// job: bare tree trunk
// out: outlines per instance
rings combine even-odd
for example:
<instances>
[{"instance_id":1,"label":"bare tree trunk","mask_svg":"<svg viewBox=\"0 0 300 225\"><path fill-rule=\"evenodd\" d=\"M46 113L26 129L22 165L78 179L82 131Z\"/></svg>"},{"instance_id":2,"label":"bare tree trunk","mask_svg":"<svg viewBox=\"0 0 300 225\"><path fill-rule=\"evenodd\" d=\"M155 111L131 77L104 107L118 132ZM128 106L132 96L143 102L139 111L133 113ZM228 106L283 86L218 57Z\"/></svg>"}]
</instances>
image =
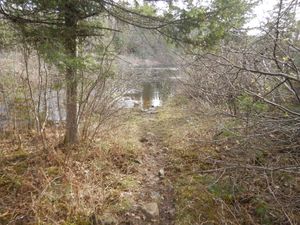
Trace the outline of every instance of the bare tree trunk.
<instances>
[{"instance_id":1,"label":"bare tree trunk","mask_svg":"<svg viewBox=\"0 0 300 225\"><path fill-rule=\"evenodd\" d=\"M60 97L60 91L58 88L56 91L56 97L57 109L59 118L59 122L60 124L63 119L61 111L60 100L61 102Z\"/></svg>"},{"instance_id":2,"label":"bare tree trunk","mask_svg":"<svg viewBox=\"0 0 300 225\"><path fill-rule=\"evenodd\" d=\"M64 48L67 56L68 57L66 65L65 82L66 80L66 121L65 140L65 144L75 144L78 140L78 133L77 110L77 91L78 83L76 71L76 66L74 62L77 56L76 27L77 23L76 14L73 6L71 4L65 6L65 25L66 27Z\"/></svg>"},{"instance_id":3,"label":"bare tree trunk","mask_svg":"<svg viewBox=\"0 0 300 225\"><path fill-rule=\"evenodd\" d=\"M36 130L40 136L41 133L41 126L39 112L39 106L37 106L35 100L34 91L30 80L29 63L29 59L30 55L29 50L26 45L25 43L24 46L23 53L25 68L26 78L25 80L27 84L29 91L30 103L30 107L33 113L35 120L35 124ZM30 113L28 114L30 115ZM30 118L30 116L28 117ZM38 103L39 105L39 102Z\"/></svg>"}]
</instances>

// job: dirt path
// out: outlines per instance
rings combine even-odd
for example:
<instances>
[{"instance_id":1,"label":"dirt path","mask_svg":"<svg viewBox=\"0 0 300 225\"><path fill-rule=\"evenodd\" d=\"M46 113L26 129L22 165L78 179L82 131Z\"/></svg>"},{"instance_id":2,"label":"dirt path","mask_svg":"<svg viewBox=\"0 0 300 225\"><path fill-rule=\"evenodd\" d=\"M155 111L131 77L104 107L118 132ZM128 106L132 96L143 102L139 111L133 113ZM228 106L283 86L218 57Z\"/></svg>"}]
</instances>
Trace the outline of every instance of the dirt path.
<instances>
[{"instance_id":1,"label":"dirt path","mask_svg":"<svg viewBox=\"0 0 300 225\"><path fill-rule=\"evenodd\" d=\"M139 173L142 177L142 186L138 197L139 201L135 211L127 214L127 224L138 225L150 224L153 225L174 225L175 208L174 193L172 184L168 176L169 175L165 168L168 162L168 153L169 149L163 145L163 136L167 131L161 126L159 126L156 113L149 114L145 113L145 123L140 126L142 136L138 138L143 145L145 153L141 163Z\"/></svg>"}]
</instances>

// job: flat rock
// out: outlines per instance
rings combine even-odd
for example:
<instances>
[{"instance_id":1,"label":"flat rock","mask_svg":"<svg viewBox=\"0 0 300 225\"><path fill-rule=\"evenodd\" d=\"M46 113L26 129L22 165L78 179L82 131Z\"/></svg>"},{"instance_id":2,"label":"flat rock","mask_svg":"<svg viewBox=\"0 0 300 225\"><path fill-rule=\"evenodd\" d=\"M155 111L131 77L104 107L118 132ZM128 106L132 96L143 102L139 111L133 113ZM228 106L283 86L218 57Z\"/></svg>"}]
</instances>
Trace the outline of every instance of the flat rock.
<instances>
[{"instance_id":1,"label":"flat rock","mask_svg":"<svg viewBox=\"0 0 300 225\"><path fill-rule=\"evenodd\" d=\"M155 202L149 202L151 203L146 203L141 206L141 208L147 219L154 219L158 217L159 215L159 208L157 203Z\"/></svg>"}]
</instances>

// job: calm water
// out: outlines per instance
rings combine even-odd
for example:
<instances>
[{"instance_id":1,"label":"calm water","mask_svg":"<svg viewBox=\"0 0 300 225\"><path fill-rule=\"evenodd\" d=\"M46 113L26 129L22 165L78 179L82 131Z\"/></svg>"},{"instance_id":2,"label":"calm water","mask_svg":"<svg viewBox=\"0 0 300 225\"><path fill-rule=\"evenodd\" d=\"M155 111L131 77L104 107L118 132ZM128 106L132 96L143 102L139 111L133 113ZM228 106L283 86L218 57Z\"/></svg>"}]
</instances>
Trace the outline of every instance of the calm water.
<instances>
[{"instance_id":1,"label":"calm water","mask_svg":"<svg viewBox=\"0 0 300 225\"><path fill-rule=\"evenodd\" d=\"M125 95L123 99L124 107L127 108L139 107L145 110L162 106L168 97L174 90L175 82L174 78L176 74L171 70L166 70L158 71L156 70L149 76L145 78L137 85L136 89L129 91L129 93Z\"/></svg>"}]
</instances>

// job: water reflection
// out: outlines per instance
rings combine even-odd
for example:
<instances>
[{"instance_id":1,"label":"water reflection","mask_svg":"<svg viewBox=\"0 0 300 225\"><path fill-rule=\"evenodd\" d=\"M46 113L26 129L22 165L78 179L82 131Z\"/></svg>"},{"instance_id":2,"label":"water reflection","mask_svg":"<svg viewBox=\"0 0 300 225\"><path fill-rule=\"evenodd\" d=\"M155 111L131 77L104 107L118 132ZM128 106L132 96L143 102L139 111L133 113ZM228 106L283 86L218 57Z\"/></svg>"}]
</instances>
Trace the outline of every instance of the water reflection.
<instances>
[{"instance_id":1,"label":"water reflection","mask_svg":"<svg viewBox=\"0 0 300 225\"><path fill-rule=\"evenodd\" d=\"M153 70L149 69L143 70L140 74L140 80L135 83L131 90L130 89L121 100L121 107L128 108L140 107L141 109L146 110L153 108L159 107L163 105L167 98L175 89L176 83L176 79L175 79L178 75L178 71L171 68L166 68L164 69L157 69Z\"/></svg>"},{"instance_id":2,"label":"water reflection","mask_svg":"<svg viewBox=\"0 0 300 225\"><path fill-rule=\"evenodd\" d=\"M161 106L171 91L171 82L169 81L163 80L165 81L161 81L143 82L140 86L140 91L137 92L129 91L122 100L122 103L123 107L127 108L131 108L139 106L143 109L146 110L151 108L155 108Z\"/></svg>"},{"instance_id":3,"label":"water reflection","mask_svg":"<svg viewBox=\"0 0 300 225\"><path fill-rule=\"evenodd\" d=\"M144 109L148 109L152 107L156 107L161 106L162 102L160 94L161 86L157 82L155 83L145 83L143 84L142 101L142 108Z\"/></svg>"}]
</instances>

